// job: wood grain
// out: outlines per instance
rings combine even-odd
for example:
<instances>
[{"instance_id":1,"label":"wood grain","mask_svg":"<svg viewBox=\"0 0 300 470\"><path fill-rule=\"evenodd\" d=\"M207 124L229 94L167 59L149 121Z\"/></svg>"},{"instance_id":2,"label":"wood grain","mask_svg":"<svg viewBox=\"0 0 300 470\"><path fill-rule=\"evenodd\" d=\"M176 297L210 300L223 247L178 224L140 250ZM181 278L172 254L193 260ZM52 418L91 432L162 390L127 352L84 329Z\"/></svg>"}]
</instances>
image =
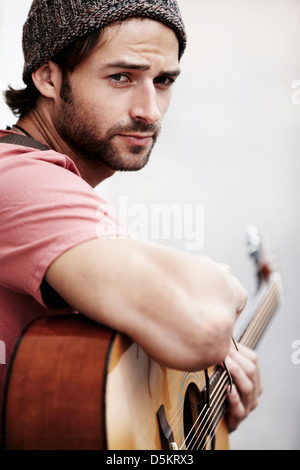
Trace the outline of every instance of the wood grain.
<instances>
[{"instance_id":1,"label":"wood grain","mask_svg":"<svg viewBox=\"0 0 300 470\"><path fill-rule=\"evenodd\" d=\"M78 315L73 315L40 319L30 326L22 339L12 368L7 395L6 412L6 449L32 449L37 450L105 449L105 421L104 390L106 367L106 360L113 332L89 321Z\"/></svg>"}]
</instances>

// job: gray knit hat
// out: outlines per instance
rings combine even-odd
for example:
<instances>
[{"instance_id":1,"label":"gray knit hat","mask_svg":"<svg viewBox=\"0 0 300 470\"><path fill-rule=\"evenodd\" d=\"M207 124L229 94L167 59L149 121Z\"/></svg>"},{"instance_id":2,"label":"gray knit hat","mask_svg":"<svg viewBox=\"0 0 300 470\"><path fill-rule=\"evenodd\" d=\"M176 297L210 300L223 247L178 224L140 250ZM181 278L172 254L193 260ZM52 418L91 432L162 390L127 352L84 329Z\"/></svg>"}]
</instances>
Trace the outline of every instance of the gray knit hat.
<instances>
[{"instance_id":1,"label":"gray knit hat","mask_svg":"<svg viewBox=\"0 0 300 470\"><path fill-rule=\"evenodd\" d=\"M34 0L31 6L28 17L23 29L23 49L25 61L23 79L27 84L31 73L41 66L77 38L116 21L122 20L133 17L143 17L157 20L172 28L176 34L179 42L179 56L181 57L186 45L186 34L179 8L176 0Z\"/></svg>"}]
</instances>

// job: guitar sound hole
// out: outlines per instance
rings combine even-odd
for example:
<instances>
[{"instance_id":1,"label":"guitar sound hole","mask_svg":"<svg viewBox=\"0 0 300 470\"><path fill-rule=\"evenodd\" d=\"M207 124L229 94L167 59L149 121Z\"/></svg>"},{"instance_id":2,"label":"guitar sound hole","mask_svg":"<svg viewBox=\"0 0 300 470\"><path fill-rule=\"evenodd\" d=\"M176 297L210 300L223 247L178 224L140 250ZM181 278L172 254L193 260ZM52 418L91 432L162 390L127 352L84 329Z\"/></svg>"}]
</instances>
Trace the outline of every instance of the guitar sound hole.
<instances>
[{"instance_id":1,"label":"guitar sound hole","mask_svg":"<svg viewBox=\"0 0 300 470\"><path fill-rule=\"evenodd\" d=\"M184 424L184 429L186 448L191 450L206 449L208 440L207 438L207 423L205 417L205 412L203 412L203 407L205 404L205 398L201 392L195 384L191 383L187 388L184 403L184 414L183 418Z\"/></svg>"}]
</instances>

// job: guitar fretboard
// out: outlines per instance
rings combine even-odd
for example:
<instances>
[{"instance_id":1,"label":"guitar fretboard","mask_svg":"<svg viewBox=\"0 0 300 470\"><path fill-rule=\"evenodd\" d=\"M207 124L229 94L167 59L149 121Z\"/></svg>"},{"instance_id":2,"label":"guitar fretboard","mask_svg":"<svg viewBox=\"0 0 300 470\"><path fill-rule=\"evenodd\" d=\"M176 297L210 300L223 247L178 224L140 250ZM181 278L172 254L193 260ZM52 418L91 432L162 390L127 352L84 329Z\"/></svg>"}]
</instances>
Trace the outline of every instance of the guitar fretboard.
<instances>
[{"instance_id":1,"label":"guitar fretboard","mask_svg":"<svg viewBox=\"0 0 300 470\"><path fill-rule=\"evenodd\" d=\"M244 314L237 320L234 330L234 336L235 340L252 349L256 348L261 337L277 309L280 303L282 290L281 285L281 281L279 273L275 272L270 275L269 282L262 285L253 301L247 307Z\"/></svg>"},{"instance_id":2,"label":"guitar fretboard","mask_svg":"<svg viewBox=\"0 0 300 470\"><path fill-rule=\"evenodd\" d=\"M255 350L262 335L277 309L280 303L281 297L281 279L279 273L275 272L270 275L269 281L263 284L252 301L247 306L243 313L236 324L234 331L234 339L244 345ZM208 442L212 440L215 431L227 408L226 403L226 399L227 395L226 391L231 382L230 374L221 366L217 366L210 378L209 383L209 403L205 405L206 424L204 432L205 434L197 448L205 448ZM207 396L207 390L205 387L202 392L205 397Z\"/></svg>"}]
</instances>

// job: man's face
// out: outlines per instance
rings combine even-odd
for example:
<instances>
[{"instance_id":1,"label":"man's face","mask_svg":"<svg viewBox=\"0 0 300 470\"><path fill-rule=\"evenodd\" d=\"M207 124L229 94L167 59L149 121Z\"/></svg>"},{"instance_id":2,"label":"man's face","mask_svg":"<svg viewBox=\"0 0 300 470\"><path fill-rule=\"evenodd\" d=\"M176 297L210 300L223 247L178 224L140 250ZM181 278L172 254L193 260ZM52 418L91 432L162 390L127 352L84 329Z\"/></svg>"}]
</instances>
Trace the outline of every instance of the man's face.
<instances>
[{"instance_id":1,"label":"man's face","mask_svg":"<svg viewBox=\"0 0 300 470\"><path fill-rule=\"evenodd\" d=\"M67 94L63 93L62 98L56 106L53 119L56 129L65 142L88 162L105 164L111 170L138 170L146 164L159 132L162 119L170 103L172 85L179 73L178 54L178 41L174 32L169 28L158 22L146 19L131 19L119 24L114 24L104 30L99 44L92 54L76 67L73 73L69 75L67 83Z\"/></svg>"}]
</instances>

